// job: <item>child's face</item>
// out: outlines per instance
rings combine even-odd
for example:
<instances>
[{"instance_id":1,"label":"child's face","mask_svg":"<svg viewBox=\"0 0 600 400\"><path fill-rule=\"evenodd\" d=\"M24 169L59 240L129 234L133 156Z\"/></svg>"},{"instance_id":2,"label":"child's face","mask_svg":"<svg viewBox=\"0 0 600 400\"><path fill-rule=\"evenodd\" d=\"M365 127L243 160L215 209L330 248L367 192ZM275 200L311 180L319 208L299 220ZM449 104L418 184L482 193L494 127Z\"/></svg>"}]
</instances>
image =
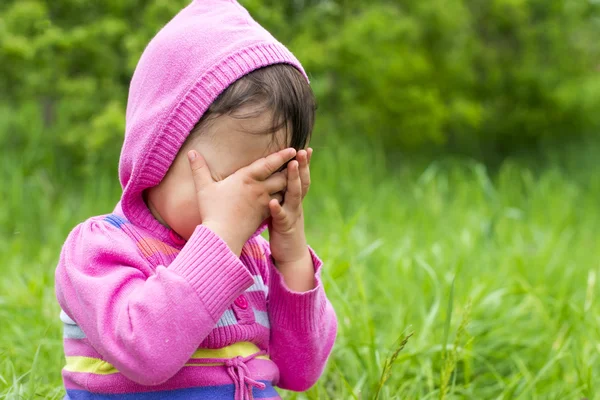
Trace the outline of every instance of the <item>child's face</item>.
<instances>
[{"instance_id":1,"label":"child's face","mask_svg":"<svg viewBox=\"0 0 600 400\"><path fill-rule=\"evenodd\" d=\"M148 205L155 218L172 229L187 240L201 221L197 203L194 183L187 155L188 151L194 149L205 158L215 181L223 180L236 171L267 155L287 147L284 128L274 134L266 133L272 125L271 113L265 112L255 117L241 119L224 115L211 120L199 135L186 143L177 156L166 175L158 186L148 189L147 194Z\"/></svg>"}]
</instances>

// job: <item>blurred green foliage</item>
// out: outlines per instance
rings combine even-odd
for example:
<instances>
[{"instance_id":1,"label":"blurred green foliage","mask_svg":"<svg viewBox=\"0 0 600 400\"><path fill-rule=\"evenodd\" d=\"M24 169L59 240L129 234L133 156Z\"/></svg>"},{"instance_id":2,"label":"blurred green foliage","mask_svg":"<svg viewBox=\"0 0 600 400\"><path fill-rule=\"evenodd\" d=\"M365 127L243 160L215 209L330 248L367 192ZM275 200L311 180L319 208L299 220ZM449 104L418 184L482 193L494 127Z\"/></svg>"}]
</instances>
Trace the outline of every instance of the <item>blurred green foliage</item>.
<instances>
[{"instance_id":1,"label":"blurred green foliage","mask_svg":"<svg viewBox=\"0 0 600 400\"><path fill-rule=\"evenodd\" d=\"M389 149L405 151L437 149L465 153L483 158L534 145L546 139L566 138L597 130L600 124L600 47L596 45L600 32L600 3L596 1L541 0L430 0L410 1L306 0L302 1L248 0L242 2L256 19L293 50L306 67L320 104L320 131L350 138L375 140ZM124 117L129 79L147 42L188 0L98 0L3 0L0 4L0 132L10 132L0 136L1 148L21 152L31 147L43 148L30 166L56 164L72 171L74 165L88 173L100 167L115 170L125 124Z\"/></svg>"}]
</instances>

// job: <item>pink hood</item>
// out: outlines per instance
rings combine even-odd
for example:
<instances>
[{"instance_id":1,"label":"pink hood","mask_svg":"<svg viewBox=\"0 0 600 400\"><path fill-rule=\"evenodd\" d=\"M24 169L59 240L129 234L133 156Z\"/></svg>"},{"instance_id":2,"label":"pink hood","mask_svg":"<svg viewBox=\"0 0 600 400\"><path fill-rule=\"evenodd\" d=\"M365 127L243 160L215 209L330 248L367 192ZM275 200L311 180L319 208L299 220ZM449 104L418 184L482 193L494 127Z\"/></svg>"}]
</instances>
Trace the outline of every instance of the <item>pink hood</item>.
<instances>
[{"instance_id":1,"label":"pink hood","mask_svg":"<svg viewBox=\"0 0 600 400\"><path fill-rule=\"evenodd\" d=\"M153 232L159 236L165 236L169 233L150 213L142 198L142 191L158 184L165 175L190 131L217 96L232 83L253 70L269 65L283 63L291 64L305 74L298 60L268 32L252 19L246 10L234 0L196 0L174 17L150 42L141 56L131 81L126 116L126 131L119 164L119 176L123 191L119 209L129 221Z\"/></svg>"}]
</instances>

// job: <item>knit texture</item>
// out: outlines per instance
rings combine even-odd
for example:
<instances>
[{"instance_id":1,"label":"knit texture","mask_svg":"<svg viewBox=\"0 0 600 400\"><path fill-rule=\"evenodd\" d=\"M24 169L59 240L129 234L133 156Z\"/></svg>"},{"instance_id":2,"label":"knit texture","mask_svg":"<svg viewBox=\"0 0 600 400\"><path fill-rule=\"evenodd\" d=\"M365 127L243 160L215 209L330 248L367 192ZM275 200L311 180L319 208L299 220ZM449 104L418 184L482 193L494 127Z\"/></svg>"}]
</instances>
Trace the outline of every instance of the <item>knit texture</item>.
<instances>
[{"instance_id":1,"label":"knit texture","mask_svg":"<svg viewBox=\"0 0 600 400\"><path fill-rule=\"evenodd\" d=\"M68 395L73 399L90 398L100 394L115 395L136 394L135 399L156 398L183 398L205 398L206 393L225 399L250 390L260 398L278 398L274 386L299 391L306 390L315 383L321 374L334 343L337 326L335 314L325 294L320 277L322 261L310 250L315 268L315 288L304 293L291 292L272 262L268 242L258 234L245 244L238 259L219 237L203 226L198 226L187 243L163 242L144 229L126 220L118 205L114 214L92 218L76 227L71 233L62 251L56 274L56 290L64 326L64 346L67 364L63 370L63 378ZM254 382L254 387L234 388L241 382L231 380L241 372L244 382ZM206 361L229 358L231 362L221 364ZM234 360L244 358L249 361L238 365Z\"/></svg>"},{"instance_id":2,"label":"knit texture","mask_svg":"<svg viewBox=\"0 0 600 400\"><path fill-rule=\"evenodd\" d=\"M237 2L230 0L196 0L184 9L156 35L144 52L132 78L127 107L125 137L118 171L124 194L111 215L90 218L72 231L64 244L56 272L56 293L64 326L64 345L66 361L62 374L69 399L206 399L279 398L274 386L300 391L308 389L319 378L334 343L337 326L335 314L320 282L321 261L312 251L316 288L303 294L290 291L272 263L268 243L259 234L262 226L244 246L240 258L233 254L224 241L207 228L199 225L187 242L154 218L143 201L142 191L158 184L164 177L190 131L221 92L242 76L260 67L281 63L291 64L306 76L300 64L286 48L255 22Z\"/></svg>"}]
</instances>

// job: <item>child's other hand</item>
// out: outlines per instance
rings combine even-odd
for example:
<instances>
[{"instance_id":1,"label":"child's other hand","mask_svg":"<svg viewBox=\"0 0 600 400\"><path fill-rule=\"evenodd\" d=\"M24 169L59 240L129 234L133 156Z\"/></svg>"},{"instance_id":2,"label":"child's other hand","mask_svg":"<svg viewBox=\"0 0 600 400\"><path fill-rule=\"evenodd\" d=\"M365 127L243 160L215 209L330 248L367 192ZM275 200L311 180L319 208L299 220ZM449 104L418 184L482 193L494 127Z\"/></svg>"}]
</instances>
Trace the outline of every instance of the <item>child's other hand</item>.
<instances>
[{"instance_id":1,"label":"child's other hand","mask_svg":"<svg viewBox=\"0 0 600 400\"><path fill-rule=\"evenodd\" d=\"M194 150L188 151L188 157L192 171L200 217L203 224L223 239L234 253L239 256L242 248L245 243L263 221L268 218L270 211L269 207L271 200L279 204L280 192L285 190L288 180L283 172L277 172L282 166L296 155L295 149L288 148L259 159L248 166L240 169L223 180L216 182L213 178L204 158Z\"/></svg>"},{"instance_id":2,"label":"child's other hand","mask_svg":"<svg viewBox=\"0 0 600 400\"><path fill-rule=\"evenodd\" d=\"M295 160L290 161L287 167L287 189L285 193L283 205L272 199L269 204L272 220L269 228L269 232L271 253L276 265L280 270L290 265L310 262L310 257L304 231L304 223L302 202L310 187L310 176L309 165L312 154L312 149L299 150Z\"/></svg>"}]
</instances>

